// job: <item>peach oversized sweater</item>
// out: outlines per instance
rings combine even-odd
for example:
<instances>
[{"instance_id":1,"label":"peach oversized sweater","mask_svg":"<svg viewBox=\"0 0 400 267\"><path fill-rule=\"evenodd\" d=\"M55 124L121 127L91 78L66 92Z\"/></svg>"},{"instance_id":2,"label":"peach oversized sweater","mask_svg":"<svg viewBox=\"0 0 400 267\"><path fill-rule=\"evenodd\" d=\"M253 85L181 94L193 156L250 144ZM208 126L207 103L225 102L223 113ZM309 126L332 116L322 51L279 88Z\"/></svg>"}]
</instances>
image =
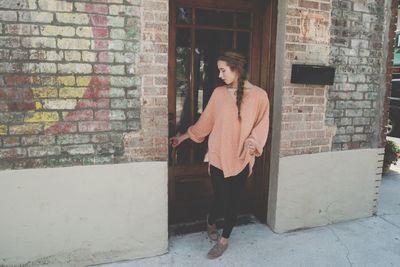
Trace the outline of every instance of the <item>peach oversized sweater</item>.
<instances>
[{"instance_id":1,"label":"peach oversized sweater","mask_svg":"<svg viewBox=\"0 0 400 267\"><path fill-rule=\"evenodd\" d=\"M241 172L248 163L250 166L250 176L255 160L255 156L260 156L267 139L269 126L269 102L267 94L263 89L253 85L244 95L242 99L241 110L241 121L239 121L236 103L236 98L228 90L226 86L217 87L214 91L206 107L197 122L188 128L188 133L191 140L198 143L203 142L206 136L209 135L208 146L208 158L210 164L222 170L225 178L234 176ZM255 155L252 156L244 145L247 139L252 140L256 147Z\"/></svg>"}]
</instances>

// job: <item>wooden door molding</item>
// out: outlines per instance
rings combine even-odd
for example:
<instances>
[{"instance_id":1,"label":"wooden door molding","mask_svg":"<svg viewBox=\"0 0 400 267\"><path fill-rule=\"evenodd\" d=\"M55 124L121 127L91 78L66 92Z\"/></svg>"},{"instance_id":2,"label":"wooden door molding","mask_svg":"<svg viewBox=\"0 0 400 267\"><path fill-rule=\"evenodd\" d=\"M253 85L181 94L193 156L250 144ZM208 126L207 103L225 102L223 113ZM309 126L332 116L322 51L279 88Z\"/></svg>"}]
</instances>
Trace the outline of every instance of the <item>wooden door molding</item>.
<instances>
[{"instance_id":1,"label":"wooden door molding","mask_svg":"<svg viewBox=\"0 0 400 267\"><path fill-rule=\"evenodd\" d=\"M269 178L271 159L272 128L273 122L273 110L275 66L276 54L277 15L278 13L278 0L269 0L267 1L263 1L263 6L261 9L263 13L262 30L262 41L260 55L261 53L260 80L260 86L265 89L268 94L270 102L270 115L269 134L263 155L257 160L257 168L255 171L257 178L261 177L261 179L256 179L256 186L257 190L256 195L255 215L261 222L266 223L267 219L268 196L269 188Z\"/></svg>"}]
</instances>

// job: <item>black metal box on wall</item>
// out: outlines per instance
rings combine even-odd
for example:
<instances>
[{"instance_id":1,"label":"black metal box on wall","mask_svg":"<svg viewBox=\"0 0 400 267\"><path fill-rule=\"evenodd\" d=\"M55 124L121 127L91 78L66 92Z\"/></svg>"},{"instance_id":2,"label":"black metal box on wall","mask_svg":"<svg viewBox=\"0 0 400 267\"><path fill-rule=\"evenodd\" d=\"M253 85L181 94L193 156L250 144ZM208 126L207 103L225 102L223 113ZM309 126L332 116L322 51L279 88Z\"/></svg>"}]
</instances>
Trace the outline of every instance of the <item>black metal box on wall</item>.
<instances>
[{"instance_id":1,"label":"black metal box on wall","mask_svg":"<svg viewBox=\"0 0 400 267\"><path fill-rule=\"evenodd\" d=\"M333 85L335 73L335 68L327 66L317 65L292 64L291 83L300 84L310 84L329 85Z\"/></svg>"}]
</instances>

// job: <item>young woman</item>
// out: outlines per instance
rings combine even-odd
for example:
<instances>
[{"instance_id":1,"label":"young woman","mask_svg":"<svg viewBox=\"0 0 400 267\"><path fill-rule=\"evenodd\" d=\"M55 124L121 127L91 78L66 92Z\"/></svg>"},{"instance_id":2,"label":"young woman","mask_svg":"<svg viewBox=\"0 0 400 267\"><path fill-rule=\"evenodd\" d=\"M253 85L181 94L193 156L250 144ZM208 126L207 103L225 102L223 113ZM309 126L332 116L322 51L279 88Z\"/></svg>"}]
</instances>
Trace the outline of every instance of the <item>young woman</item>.
<instances>
[{"instance_id":1,"label":"young woman","mask_svg":"<svg viewBox=\"0 0 400 267\"><path fill-rule=\"evenodd\" d=\"M240 195L244 188L245 180L251 173L256 157L261 155L268 136L269 120L269 102L267 94L264 90L252 84L247 80L246 59L239 53L229 51L219 57L217 63L219 71L219 78L223 80L226 85L217 87L214 91L205 109L196 123L188 128L187 133L170 138L171 146L176 147L189 138L195 142L200 143L209 135L208 146L209 172L211 176L215 198L215 204L211 208L207 217L207 231L209 238L217 242L210 250L207 256L211 259L221 256L228 246L229 238L236 221ZM223 214L224 222L222 235L220 238L216 226L216 219L219 214Z\"/></svg>"}]
</instances>

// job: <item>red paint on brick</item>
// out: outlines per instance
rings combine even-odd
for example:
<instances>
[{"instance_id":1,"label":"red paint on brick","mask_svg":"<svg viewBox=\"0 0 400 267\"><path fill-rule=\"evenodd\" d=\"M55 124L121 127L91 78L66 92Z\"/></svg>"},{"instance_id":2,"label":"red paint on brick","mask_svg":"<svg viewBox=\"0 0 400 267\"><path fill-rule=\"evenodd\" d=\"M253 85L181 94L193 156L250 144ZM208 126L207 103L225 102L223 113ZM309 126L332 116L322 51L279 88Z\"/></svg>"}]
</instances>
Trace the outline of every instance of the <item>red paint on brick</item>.
<instances>
[{"instance_id":1,"label":"red paint on brick","mask_svg":"<svg viewBox=\"0 0 400 267\"><path fill-rule=\"evenodd\" d=\"M108 14L108 7L107 5L99 4L91 4L87 3L86 5L85 3L85 11L89 13L95 13L104 14Z\"/></svg>"},{"instance_id":2,"label":"red paint on brick","mask_svg":"<svg viewBox=\"0 0 400 267\"><path fill-rule=\"evenodd\" d=\"M93 118L93 111L91 110L80 110L76 111L73 111L68 113L66 117L65 116L64 121L73 121L88 120L92 120Z\"/></svg>"},{"instance_id":3,"label":"red paint on brick","mask_svg":"<svg viewBox=\"0 0 400 267\"><path fill-rule=\"evenodd\" d=\"M5 76L5 81L7 85L15 86L16 85L24 85L29 83L32 81L32 77L30 76L12 75L9 75Z\"/></svg>"},{"instance_id":4,"label":"red paint on brick","mask_svg":"<svg viewBox=\"0 0 400 267\"><path fill-rule=\"evenodd\" d=\"M33 101L29 102L21 102L17 101L19 102L8 102L7 104L9 112L10 111L25 111L34 110L35 108L35 104Z\"/></svg>"},{"instance_id":5,"label":"red paint on brick","mask_svg":"<svg viewBox=\"0 0 400 267\"><path fill-rule=\"evenodd\" d=\"M97 102L97 108L109 108L110 106L110 99L106 98L108 99L98 99Z\"/></svg>"},{"instance_id":6,"label":"red paint on brick","mask_svg":"<svg viewBox=\"0 0 400 267\"><path fill-rule=\"evenodd\" d=\"M110 58L110 57L108 52L100 52L98 56L99 56L99 61L102 62L108 62Z\"/></svg>"},{"instance_id":7,"label":"red paint on brick","mask_svg":"<svg viewBox=\"0 0 400 267\"><path fill-rule=\"evenodd\" d=\"M97 120L109 120L110 116L110 110L98 110L100 111L96 111L94 116L95 116L96 121Z\"/></svg>"},{"instance_id":8,"label":"red paint on brick","mask_svg":"<svg viewBox=\"0 0 400 267\"><path fill-rule=\"evenodd\" d=\"M106 64L98 64L94 66L94 72L97 73L101 74L104 73L109 73L110 71L110 66Z\"/></svg>"},{"instance_id":9,"label":"red paint on brick","mask_svg":"<svg viewBox=\"0 0 400 267\"><path fill-rule=\"evenodd\" d=\"M107 28L93 28L93 35L95 38L108 37L108 35L109 33Z\"/></svg>"},{"instance_id":10,"label":"red paint on brick","mask_svg":"<svg viewBox=\"0 0 400 267\"><path fill-rule=\"evenodd\" d=\"M110 81L108 76L92 76L87 88L81 99L77 103L76 110L68 113L64 118L65 121L69 121L71 122L60 122L46 130L45 133L63 133L76 132L78 129L77 125L71 121L79 121L79 131L87 132L106 131L110 130L109 116L110 112L109 110L99 112L96 112L96 119L104 119L108 121L93 121L93 110L89 109L110 109L109 90ZM108 22L107 16L95 14L89 14L94 41L94 49L108 49L109 45L109 40L95 40L99 38L104 38L109 36L108 28L100 26L107 26ZM87 3L84 8L87 13L93 13L108 14L108 5ZM26 84L30 78L29 76L18 76L9 78L9 84ZM95 66L95 72L107 74L109 73L109 65L99 64ZM103 57L109 57L108 52L103 52ZM82 122L81 120L87 120Z\"/></svg>"},{"instance_id":11,"label":"red paint on brick","mask_svg":"<svg viewBox=\"0 0 400 267\"><path fill-rule=\"evenodd\" d=\"M93 86L92 91L93 98L109 98L110 94L109 96L109 90L110 92L109 88L94 87Z\"/></svg>"},{"instance_id":12,"label":"red paint on brick","mask_svg":"<svg viewBox=\"0 0 400 267\"><path fill-rule=\"evenodd\" d=\"M109 41L107 40L94 40L96 50L97 49L107 49L109 44Z\"/></svg>"},{"instance_id":13,"label":"red paint on brick","mask_svg":"<svg viewBox=\"0 0 400 267\"><path fill-rule=\"evenodd\" d=\"M45 134L51 134L68 133L72 133L77 131L77 127L76 123L68 122L58 122L57 124L45 130Z\"/></svg>"},{"instance_id":14,"label":"red paint on brick","mask_svg":"<svg viewBox=\"0 0 400 267\"><path fill-rule=\"evenodd\" d=\"M0 98L4 99L15 100L32 100L33 98L33 94L31 89L29 88L0 88Z\"/></svg>"},{"instance_id":15,"label":"red paint on brick","mask_svg":"<svg viewBox=\"0 0 400 267\"><path fill-rule=\"evenodd\" d=\"M77 109L88 109L86 108L102 109L109 108L110 106L110 100L108 99L83 99L78 102Z\"/></svg>"},{"instance_id":16,"label":"red paint on brick","mask_svg":"<svg viewBox=\"0 0 400 267\"><path fill-rule=\"evenodd\" d=\"M110 82L108 77L106 76L93 76L89 84L89 86L101 86L105 87L110 85Z\"/></svg>"},{"instance_id":17,"label":"red paint on brick","mask_svg":"<svg viewBox=\"0 0 400 267\"><path fill-rule=\"evenodd\" d=\"M86 90L85 93L82 98L94 99L97 98L108 98L109 96L109 88L99 87L91 87Z\"/></svg>"},{"instance_id":18,"label":"red paint on brick","mask_svg":"<svg viewBox=\"0 0 400 267\"><path fill-rule=\"evenodd\" d=\"M107 26L108 22L108 20L106 16L102 15L91 15L90 17L90 21L93 26Z\"/></svg>"},{"instance_id":19,"label":"red paint on brick","mask_svg":"<svg viewBox=\"0 0 400 267\"><path fill-rule=\"evenodd\" d=\"M79 100L79 101L77 105L77 109L83 109L92 108L96 108L97 106L97 105L96 101L95 101L91 99L83 99Z\"/></svg>"}]
</instances>

